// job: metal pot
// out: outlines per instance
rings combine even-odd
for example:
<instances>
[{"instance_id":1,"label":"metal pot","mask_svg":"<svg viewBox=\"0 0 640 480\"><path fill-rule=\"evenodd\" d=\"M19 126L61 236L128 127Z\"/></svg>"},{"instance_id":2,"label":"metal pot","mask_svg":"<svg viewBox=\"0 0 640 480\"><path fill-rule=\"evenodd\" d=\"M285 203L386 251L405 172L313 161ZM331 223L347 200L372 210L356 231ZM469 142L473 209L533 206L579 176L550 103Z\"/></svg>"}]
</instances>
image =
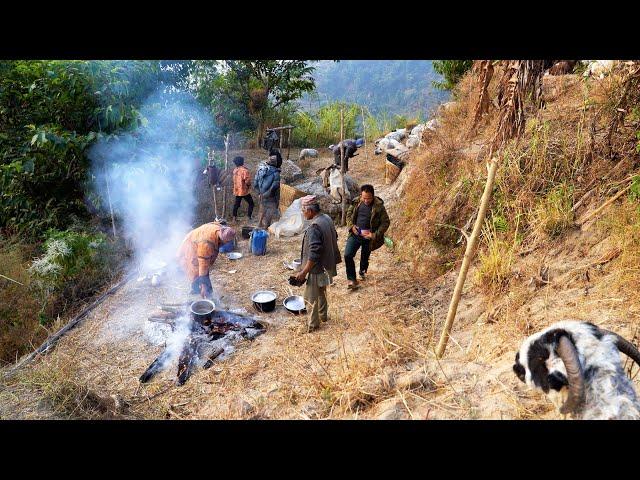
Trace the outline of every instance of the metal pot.
<instances>
[{"instance_id":1,"label":"metal pot","mask_svg":"<svg viewBox=\"0 0 640 480\"><path fill-rule=\"evenodd\" d=\"M249 239L250 237L251 232L255 229L255 227L249 226L244 226L243 228L242 226L241 234L242 238Z\"/></svg>"},{"instance_id":2,"label":"metal pot","mask_svg":"<svg viewBox=\"0 0 640 480\"><path fill-rule=\"evenodd\" d=\"M211 322L213 313L215 309L215 305L212 301L205 299L193 302L190 307L190 311L194 320L195 321L201 324L207 324Z\"/></svg>"},{"instance_id":3,"label":"metal pot","mask_svg":"<svg viewBox=\"0 0 640 480\"><path fill-rule=\"evenodd\" d=\"M258 311L263 312L272 312L275 308L277 295L274 291L262 290L254 293L251 297L254 306Z\"/></svg>"},{"instance_id":4,"label":"metal pot","mask_svg":"<svg viewBox=\"0 0 640 480\"><path fill-rule=\"evenodd\" d=\"M286 297L283 301L283 306L290 312L296 315L306 312L305 302L302 296L293 295Z\"/></svg>"}]
</instances>

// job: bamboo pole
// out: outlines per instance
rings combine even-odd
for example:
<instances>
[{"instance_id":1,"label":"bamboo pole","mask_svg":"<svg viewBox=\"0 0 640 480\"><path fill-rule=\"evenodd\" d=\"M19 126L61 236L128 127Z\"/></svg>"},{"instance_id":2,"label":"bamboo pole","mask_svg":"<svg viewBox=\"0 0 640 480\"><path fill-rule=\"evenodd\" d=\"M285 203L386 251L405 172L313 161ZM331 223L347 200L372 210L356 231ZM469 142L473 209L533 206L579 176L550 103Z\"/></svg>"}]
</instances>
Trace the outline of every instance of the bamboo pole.
<instances>
[{"instance_id":1,"label":"bamboo pole","mask_svg":"<svg viewBox=\"0 0 640 480\"><path fill-rule=\"evenodd\" d=\"M287 137L287 158L285 159L289 160L290 151L291 143L291 135L292 129L288 129L287 132L288 132Z\"/></svg>"},{"instance_id":2,"label":"bamboo pole","mask_svg":"<svg viewBox=\"0 0 640 480\"><path fill-rule=\"evenodd\" d=\"M340 118L340 144L341 166L342 187L343 189L342 193L341 220L341 226L346 226L346 201L347 203L346 194L345 168L345 164L344 139L344 112L341 107Z\"/></svg>"},{"instance_id":3,"label":"bamboo pole","mask_svg":"<svg viewBox=\"0 0 640 480\"><path fill-rule=\"evenodd\" d=\"M108 175L105 168L105 177L107 189L109 206L110 210L111 219L114 238L117 238L114 216L111 197L110 193L110 189Z\"/></svg>"},{"instance_id":4,"label":"bamboo pole","mask_svg":"<svg viewBox=\"0 0 640 480\"><path fill-rule=\"evenodd\" d=\"M363 136L364 140L365 156L365 161L368 162L367 144L366 135L366 128L364 111L364 107L362 105L361 107L362 118L363 124Z\"/></svg>"},{"instance_id":5,"label":"bamboo pole","mask_svg":"<svg viewBox=\"0 0 640 480\"><path fill-rule=\"evenodd\" d=\"M226 204L227 196L227 192L226 177L225 180L222 184L223 188L223 200L222 215L225 220L227 218L226 214L226 210L227 202ZM228 164L228 152L229 134L227 134L224 139L225 149L225 168L224 170L226 175Z\"/></svg>"},{"instance_id":6,"label":"bamboo pole","mask_svg":"<svg viewBox=\"0 0 640 480\"><path fill-rule=\"evenodd\" d=\"M493 157L489 166L487 180L474 227L468 241L461 268L457 280L445 323L436 351L436 357L441 358L446 348L450 333L464 285L470 264L473 258L492 193L498 162L497 158Z\"/></svg>"},{"instance_id":7,"label":"bamboo pole","mask_svg":"<svg viewBox=\"0 0 640 480\"><path fill-rule=\"evenodd\" d=\"M8 280L23 286L25 286L24 284L15 280L4 275L0 274L0 277L4 278Z\"/></svg>"}]
</instances>

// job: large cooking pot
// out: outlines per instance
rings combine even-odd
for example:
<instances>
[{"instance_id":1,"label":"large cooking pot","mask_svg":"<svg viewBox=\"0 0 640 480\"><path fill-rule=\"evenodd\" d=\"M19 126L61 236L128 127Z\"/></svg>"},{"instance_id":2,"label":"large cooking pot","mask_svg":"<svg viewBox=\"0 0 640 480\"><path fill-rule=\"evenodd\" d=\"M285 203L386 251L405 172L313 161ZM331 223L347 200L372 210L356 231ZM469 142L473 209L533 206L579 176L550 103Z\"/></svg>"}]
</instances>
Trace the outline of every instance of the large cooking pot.
<instances>
[{"instance_id":1,"label":"large cooking pot","mask_svg":"<svg viewBox=\"0 0 640 480\"><path fill-rule=\"evenodd\" d=\"M194 320L195 321L201 324L209 324L212 319L213 312L215 309L215 305L212 301L205 299L193 302L190 307L190 311Z\"/></svg>"},{"instance_id":2,"label":"large cooking pot","mask_svg":"<svg viewBox=\"0 0 640 480\"><path fill-rule=\"evenodd\" d=\"M258 311L265 312L272 312L275 308L277 295L274 291L262 290L254 293L251 297L254 306Z\"/></svg>"}]
</instances>

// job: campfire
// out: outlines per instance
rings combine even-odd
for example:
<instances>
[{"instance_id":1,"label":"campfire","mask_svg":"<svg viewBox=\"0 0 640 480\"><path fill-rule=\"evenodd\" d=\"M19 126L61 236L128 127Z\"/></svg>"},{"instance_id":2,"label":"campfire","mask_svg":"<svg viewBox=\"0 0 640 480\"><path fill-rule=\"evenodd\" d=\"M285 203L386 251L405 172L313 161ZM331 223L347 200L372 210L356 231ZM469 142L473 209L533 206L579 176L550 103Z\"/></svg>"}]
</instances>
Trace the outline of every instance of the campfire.
<instances>
[{"instance_id":1,"label":"campfire","mask_svg":"<svg viewBox=\"0 0 640 480\"><path fill-rule=\"evenodd\" d=\"M169 325L172 333L177 335L179 329L186 329L186 335L180 347L176 385L183 385L199 366L207 370L219 356L225 351L225 347L230 345L240 338L252 339L264 332L265 327L252 317L224 310L214 309L207 318L203 319L198 315L191 315L190 310L191 302L179 304L161 304L160 309L148 317L148 321ZM149 381L159 372L166 368L176 353L175 346L168 345L165 349L150 365L140 378L141 384Z\"/></svg>"}]
</instances>

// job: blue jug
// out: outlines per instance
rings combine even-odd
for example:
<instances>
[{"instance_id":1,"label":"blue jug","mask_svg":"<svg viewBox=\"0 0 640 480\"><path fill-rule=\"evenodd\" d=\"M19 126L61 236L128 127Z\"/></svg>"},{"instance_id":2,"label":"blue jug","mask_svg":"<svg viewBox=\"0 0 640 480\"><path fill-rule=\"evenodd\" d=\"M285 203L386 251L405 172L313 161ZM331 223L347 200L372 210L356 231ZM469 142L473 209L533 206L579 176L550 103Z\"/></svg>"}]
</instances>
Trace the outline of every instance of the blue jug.
<instances>
[{"instance_id":1,"label":"blue jug","mask_svg":"<svg viewBox=\"0 0 640 480\"><path fill-rule=\"evenodd\" d=\"M251 252L255 255L266 255L267 245L268 232L260 229L252 230L250 243L251 247Z\"/></svg>"}]
</instances>

